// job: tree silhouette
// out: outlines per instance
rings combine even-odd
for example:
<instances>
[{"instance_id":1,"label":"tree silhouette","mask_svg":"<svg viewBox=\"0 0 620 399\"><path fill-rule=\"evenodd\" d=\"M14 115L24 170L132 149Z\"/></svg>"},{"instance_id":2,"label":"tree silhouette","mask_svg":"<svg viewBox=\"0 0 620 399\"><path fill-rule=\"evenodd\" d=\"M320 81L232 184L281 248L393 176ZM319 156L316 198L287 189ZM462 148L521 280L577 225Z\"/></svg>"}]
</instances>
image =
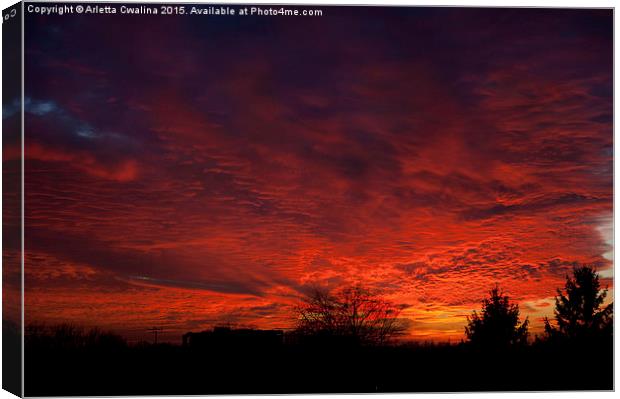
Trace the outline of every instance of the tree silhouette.
<instances>
[{"instance_id":1,"label":"tree silhouette","mask_svg":"<svg viewBox=\"0 0 620 399\"><path fill-rule=\"evenodd\" d=\"M607 289L601 290L598 273L592 267L585 265L573 270L573 277L566 276L565 293L558 289L555 299L555 308L554 313L555 325L552 325L548 318L545 318L545 332L549 338L564 338L573 339L590 338L604 334L611 335L613 324L613 303L601 308L607 293Z\"/></svg>"},{"instance_id":2,"label":"tree silhouette","mask_svg":"<svg viewBox=\"0 0 620 399\"><path fill-rule=\"evenodd\" d=\"M521 323L519 319L519 309L518 305L510 303L509 297L502 294L497 286L489 292L490 298L484 299L482 303L482 310L479 315L475 310L467 319L468 324L465 328L465 333L470 343L476 346L494 348L505 348L513 345L526 343L528 335L528 326L529 322L527 318Z\"/></svg>"},{"instance_id":3,"label":"tree silhouette","mask_svg":"<svg viewBox=\"0 0 620 399\"><path fill-rule=\"evenodd\" d=\"M354 286L341 289L333 292L317 289L305 298L303 304L297 308L298 318L297 332L303 336L329 338L340 338L356 344L383 344L404 330L398 318L400 311L398 307L380 297L377 293L372 292L359 286Z\"/></svg>"}]
</instances>

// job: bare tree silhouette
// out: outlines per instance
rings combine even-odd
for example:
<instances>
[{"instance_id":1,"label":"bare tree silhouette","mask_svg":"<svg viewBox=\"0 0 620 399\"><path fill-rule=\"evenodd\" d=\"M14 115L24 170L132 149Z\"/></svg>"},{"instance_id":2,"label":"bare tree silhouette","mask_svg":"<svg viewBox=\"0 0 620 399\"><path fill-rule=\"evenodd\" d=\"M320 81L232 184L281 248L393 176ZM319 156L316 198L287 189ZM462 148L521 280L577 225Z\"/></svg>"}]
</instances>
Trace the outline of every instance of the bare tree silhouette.
<instances>
[{"instance_id":1,"label":"bare tree silhouette","mask_svg":"<svg viewBox=\"0 0 620 399\"><path fill-rule=\"evenodd\" d=\"M358 286L354 286L341 289L333 292L317 289L305 298L303 304L297 308L298 322L297 331L304 336L341 338L357 344L383 344L404 330L403 326L398 317L400 313L400 308L384 299L376 293Z\"/></svg>"},{"instance_id":2,"label":"bare tree silhouette","mask_svg":"<svg viewBox=\"0 0 620 399\"><path fill-rule=\"evenodd\" d=\"M601 308L607 293L607 289L601 290L598 273L591 267L586 265L573 269L573 277L566 276L565 293L558 289L558 295L555 299L554 325L545 317L545 332L549 338L566 338L570 339L589 338L603 334L611 335L613 327L613 303Z\"/></svg>"},{"instance_id":3,"label":"bare tree silhouette","mask_svg":"<svg viewBox=\"0 0 620 399\"><path fill-rule=\"evenodd\" d=\"M506 348L512 345L527 343L528 331L529 322L527 318L521 323L519 319L520 310L517 304L510 304L509 297L500 292L498 285L489 292L490 297L482 301L482 310L479 315L475 310L467 319L468 324L465 328L465 333L470 343L478 347L501 348Z\"/></svg>"},{"instance_id":4,"label":"bare tree silhouette","mask_svg":"<svg viewBox=\"0 0 620 399\"><path fill-rule=\"evenodd\" d=\"M60 325L47 326L40 324L30 324L26 326L24 339L27 347L41 349L71 350L88 348L89 349L101 349L124 348L127 346L126 341L120 336L112 332L102 330L96 327L88 329L70 323L58 324Z\"/></svg>"}]
</instances>

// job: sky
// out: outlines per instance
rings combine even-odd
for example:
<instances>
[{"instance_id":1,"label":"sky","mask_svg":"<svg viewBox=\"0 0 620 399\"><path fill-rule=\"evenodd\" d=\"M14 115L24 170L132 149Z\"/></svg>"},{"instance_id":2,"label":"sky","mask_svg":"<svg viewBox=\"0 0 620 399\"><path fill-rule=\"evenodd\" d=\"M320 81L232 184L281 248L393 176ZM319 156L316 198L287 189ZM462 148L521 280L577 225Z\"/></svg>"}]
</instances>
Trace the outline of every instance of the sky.
<instances>
[{"instance_id":1,"label":"sky","mask_svg":"<svg viewBox=\"0 0 620 399\"><path fill-rule=\"evenodd\" d=\"M295 324L294 308L313 287L331 289L360 283L401 307L411 340L462 340L467 317L496 284L520 306L522 317L529 317L532 333L541 333L543 316L553 316L553 297L575 265L594 264L613 294L612 186L612 10L323 7L323 17L124 16L26 16L25 175L26 323L71 323L114 330L132 339L147 339L149 326L164 327L164 339L175 341L185 332L202 330L223 323L260 328L290 328ZM5 149L5 164L19 160L18 146ZM16 118L18 107L5 103L3 118Z\"/></svg>"}]
</instances>

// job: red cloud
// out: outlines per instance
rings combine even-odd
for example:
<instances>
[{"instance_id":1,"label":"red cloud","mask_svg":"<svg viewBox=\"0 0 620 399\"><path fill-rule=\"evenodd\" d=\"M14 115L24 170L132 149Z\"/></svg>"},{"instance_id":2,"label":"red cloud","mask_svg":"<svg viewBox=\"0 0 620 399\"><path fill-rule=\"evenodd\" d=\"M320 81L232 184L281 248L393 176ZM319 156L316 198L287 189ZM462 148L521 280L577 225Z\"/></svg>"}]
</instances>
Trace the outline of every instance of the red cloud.
<instances>
[{"instance_id":1,"label":"red cloud","mask_svg":"<svg viewBox=\"0 0 620 399\"><path fill-rule=\"evenodd\" d=\"M55 148L45 147L38 144L35 143L27 145L24 152L26 162L29 160L34 160L46 162L59 162L70 163L71 167L95 177L120 182L129 182L135 180L138 176L138 163L134 160L126 160L110 166L103 164L99 161L91 154L85 152L67 151ZM19 152L15 152L14 156L19 156Z\"/></svg>"}]
</instances>

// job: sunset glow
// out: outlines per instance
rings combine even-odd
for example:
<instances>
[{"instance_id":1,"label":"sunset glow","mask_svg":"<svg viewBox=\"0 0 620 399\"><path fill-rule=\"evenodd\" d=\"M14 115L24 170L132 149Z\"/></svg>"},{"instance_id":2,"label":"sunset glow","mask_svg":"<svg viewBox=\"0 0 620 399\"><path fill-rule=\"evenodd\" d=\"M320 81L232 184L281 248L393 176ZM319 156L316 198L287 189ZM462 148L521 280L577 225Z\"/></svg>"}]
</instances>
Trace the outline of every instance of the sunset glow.
<instances>
[{"instance_id":1,"label":"sunset glow","mask_svg":"<svg viewBox=\"0 0 620 399\"><path fill-rule=\"evenodd\" d=\"M113 329L131 339L146 339L148 327L164 327L163 338L177 343L183 333L228 323L265 328L290 328L295 324L293 308L312 287L338 287L357 283L379 291L402 308L410 339L459 341L464 335L465 318L497 282L530 320L532 333L542 332L542 318L553 314L554 296L576 263L594 264L613 294L612 159L612 13L608 10L365 8L324 7L324 16L301 18L204 16L199 18L91 15L86 19L31 15L26 29L25 216L25 323L72 323ZM5 149L4 163L19 162L18 146L12 152Z\"/></svg>"}]
</instances>

